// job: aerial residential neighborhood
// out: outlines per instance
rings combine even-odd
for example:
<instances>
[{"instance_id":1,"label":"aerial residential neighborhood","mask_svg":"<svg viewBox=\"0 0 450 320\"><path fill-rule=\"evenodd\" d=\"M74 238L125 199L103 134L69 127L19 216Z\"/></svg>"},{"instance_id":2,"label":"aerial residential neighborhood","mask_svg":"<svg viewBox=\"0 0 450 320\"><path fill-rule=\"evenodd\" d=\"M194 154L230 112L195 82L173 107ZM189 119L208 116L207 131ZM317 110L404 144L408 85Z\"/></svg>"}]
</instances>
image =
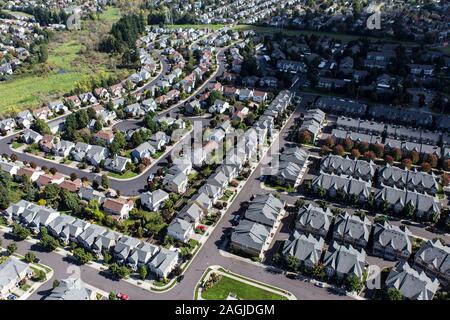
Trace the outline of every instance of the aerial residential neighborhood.
<instances>
[{"instance_id":1,"label":"aerial residential neighborhood","mask_svg":"<svg viewBox=\"0 0 450 320\"><path fill-rule=\"evenodd\" d=\"M66 0L56 1L0 0L0 300L288 300L293 304L295 300L448 300L450 296L450 54L448 43L450 3L446 1L372 1L230 0L172 1Z\"/></svg>"}]
</instances>

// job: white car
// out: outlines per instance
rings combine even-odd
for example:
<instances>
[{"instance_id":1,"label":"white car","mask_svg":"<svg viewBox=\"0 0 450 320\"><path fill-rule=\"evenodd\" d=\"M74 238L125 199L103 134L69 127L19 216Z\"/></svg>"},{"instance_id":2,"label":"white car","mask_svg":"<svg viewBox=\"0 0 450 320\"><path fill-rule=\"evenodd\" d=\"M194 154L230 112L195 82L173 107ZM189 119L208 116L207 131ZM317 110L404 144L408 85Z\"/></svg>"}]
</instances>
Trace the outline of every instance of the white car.
<instances>
[{"instance_id":1,"label":"white car","mask_svg":"<svg viewBox=\"0 0 450 320\"><path fill-rule=\"evenodd\" d=\"M317 282L316 281L315 286L322 288L325 288L326 287L326 283L322 282Z\"/></svg>"}]
</instances>

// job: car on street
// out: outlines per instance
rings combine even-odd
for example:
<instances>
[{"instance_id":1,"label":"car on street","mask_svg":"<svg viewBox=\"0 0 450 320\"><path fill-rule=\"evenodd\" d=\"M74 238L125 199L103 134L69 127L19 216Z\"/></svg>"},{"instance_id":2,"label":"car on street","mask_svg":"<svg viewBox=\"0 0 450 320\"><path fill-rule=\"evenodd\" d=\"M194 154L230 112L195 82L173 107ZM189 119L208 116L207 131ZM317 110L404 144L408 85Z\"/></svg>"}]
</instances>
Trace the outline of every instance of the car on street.
<instances>
[{"instance_id":1,"label":"car on street","mask_svg":"<svg viewBox=\"0 0 450 320\"><path fill-rule=\"evenodd\" d=\"M316 281L315 286L322 288L325 288L326 287L326 283L322 282L317 282Z\"/></svg>"},{"instance_id":2,"label":"car on street","mask_svg":"<svg viewBox=\"0 0 450 320\"><path fill-rule=\"evenodd\" d=\"M239 222L241 217L240 215L235 215L231 221L232 226L233 225L235 225L239 224Z\"/></svg>"},{"instance_id":3,"label":"car on street","mask_svg":"<svg viewBox=\"0 0 450 320\"><path fill-rule=\"evenodd\" d=\"M121 293L117 293L116 297L121 300L129 300L129 296L127 294Z\"/></svg>"},{"instance_id":4,"label":"car on street","mask_svg":"<svg viewBox=\"0 0 450 320\"><path fill-rule=\"evenodd\" d=\"M290 279L297 279L298 275L296 273L292 272L286 272L285 276Z\"/></svg>"}]
</instances>

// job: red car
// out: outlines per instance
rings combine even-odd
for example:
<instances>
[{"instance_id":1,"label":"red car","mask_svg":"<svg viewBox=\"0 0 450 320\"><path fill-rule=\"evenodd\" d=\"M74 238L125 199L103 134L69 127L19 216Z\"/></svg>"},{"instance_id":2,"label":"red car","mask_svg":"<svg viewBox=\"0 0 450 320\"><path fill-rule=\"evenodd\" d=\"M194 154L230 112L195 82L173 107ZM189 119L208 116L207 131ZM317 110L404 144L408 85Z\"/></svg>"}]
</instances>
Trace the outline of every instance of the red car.
<instances>
[{"instance_id":1,"label":"red car","mask_svg":"<svg viewBox=\"0 0 450 320\"><path fill-rule=\"evenodd\" d=\"M129 296L127 294L119 293L115 296L119 299L124 300L129 300Z\"/></svg>"}]
</instances>

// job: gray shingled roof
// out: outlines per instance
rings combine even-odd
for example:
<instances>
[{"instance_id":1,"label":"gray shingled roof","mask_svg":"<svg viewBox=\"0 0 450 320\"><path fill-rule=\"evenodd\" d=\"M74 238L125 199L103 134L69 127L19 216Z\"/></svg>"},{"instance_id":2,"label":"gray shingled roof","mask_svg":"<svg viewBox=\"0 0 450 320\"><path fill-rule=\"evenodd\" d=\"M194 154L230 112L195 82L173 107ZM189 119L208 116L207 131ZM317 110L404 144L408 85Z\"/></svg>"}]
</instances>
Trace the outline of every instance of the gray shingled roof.
<instances>
[{"instance_id":1,"label":"gray shingled roof","mask_svg":"<svg viewBox=\"0 0 450 320\"><path fill-rule=\"evenodd\" d=\"M280 200L271 194L265 195L257 195L254 199L250 204L248 208L244 214L245 219L253 221L271 227L273 226L279 215L284 208L284 203Z\"/></svg>"},{"instance_id":2,"label":"gray shingled roof","mask_svg":"<svg viewBox=\"0 0 450 320\"><path fill-rule=\"evenodd\" d=\"M386 286L395 288L399 290L404 298L415 300L432 300L439 286L439 282L437 279L428 277L424 272L415 270L405 261L401 262L392 269L387 278L385 284Z\"/></svg>"},{"instance_id":3,"label":"gray shingled roof","mask_svg":"<svg viewBox=\"0 0 450 320\"><path fill-rule=\"evenodd\" d=\"M382 247L386 250L390 249L394 251L407 251L412 254L412 244L411 239L412 233L407 227L403 228L384 222L383 224L379 223L376 224L374 230L374 244L376 243Z\"/></svg>"},{"instance_id":4,"label":"gray shingled roof","mask_svg":"<svg viewBox=\"0 0 450 320\"><path fill-rule=\"evenodd\" d=\"M333 243L325 254L324 261L324 266L331 268L336 272L348 275L352 274L360 278L364 275L363 274L365 267L365 262L366 254L364 250L359 251L350 245L346 246L333 242Z\"/></svg>"},{"instance_id":5,"label":"gray shingled roof","mask_svg":"<svg viewBox=\"0 0 450 320\"><path fill-rule=\"evenodd\" d=\"M365 217L362 219L355 215L350 215L346 212L343 214L339 214L336 218L334 226L333 234L336 236L337 235L343 238L347 238L348 237L355 240L358 240L367 242L369 238L371 227L371 222Z\"/></svg>"},{"instance_id":6,"label":"gray shingled roof","mask_svg":"<svg viewBox=\"0 0 450 320\"><path fill-rule=\"evenodd\" d=\"M324 246L324 239L322 238L317 239L311 235L306 236L295 231L290 238L284 243L283 250L283 255L287 257L288 256L293 256L301 262L309 261L310 263L314 265L318 263L320 259L322 250Z\"/></svg>"},{"instance_id":7,"label":"gray shingled roof","mask_svg":"<svg viewBox=\"0 0 450 320\"><path fill-rule=\"evenodd\" d=\"M268 238L270 229L266 226L249 220L243 219L235 229L231 236L231 243L238 243L244 247L248 247L256 250L261 251L267 238Z\"/></svg>"},{"instance_id":8,"label":"gray shingled roof","mask_svg":"<svg viewBox=\"0 0 450 320\"><path fill-rule=\"evenodd\" d=\"M314 205L310 204L301 208L300 207L296 220L296 225L300 225L304 227L308 227L318 231L323 230L326 232L329 230L333 216L333 215L328 207L325 212L321 207L313 206Z\"/></svg>"}]
</instances>

